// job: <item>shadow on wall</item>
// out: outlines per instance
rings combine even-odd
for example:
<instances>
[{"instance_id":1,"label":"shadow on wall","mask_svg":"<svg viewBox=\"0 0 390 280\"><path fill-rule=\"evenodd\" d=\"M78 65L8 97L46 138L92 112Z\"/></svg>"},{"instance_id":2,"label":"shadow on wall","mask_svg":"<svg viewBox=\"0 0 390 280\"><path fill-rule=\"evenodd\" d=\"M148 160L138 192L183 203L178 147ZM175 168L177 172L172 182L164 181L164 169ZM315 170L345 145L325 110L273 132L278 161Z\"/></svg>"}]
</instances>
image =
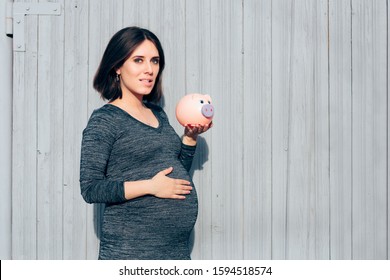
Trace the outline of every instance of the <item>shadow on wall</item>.
<instances>
[{"instance_id":1,"label":"shadow on wall","mask_svg":"<svg viewBox=\"0 0 390 280\"><path fill-rule=\"evenodd\" d=\"M191 169L189 173L192 178L194 175L195 171L199 170L203 170L203 165L208 161L209 153L209 149L206 141L203 137L199 136L197 140L197 147L195 156L192 165ZM94 217L94 228L96 236L100 240L101 236L101 232L103 220L103 216L105 204L95 203L93 207ZM192 251L194 245L195 235L195 230L193 230L191 234L190 241L190 251Z\"/></svg>"},{"instance_id":2,"label":"shadow on wall","mask_svg":"<svg viewBox=\"0 0 390 280\"><path fill-rule=\"evenodd\" d=\"M203 170L203 165L208 161L209 157L209 149L206 141L203 137L199 136L197 140L197 147L195 156L192 165L191 169L189 173L192 179L194 176L195 171L199 171ZM196 233L194 228L191 234L189 244L191 254L194 246L194 245ZM199 188L200 187L196 186L198 193L198 199L199 197Z\"/></svg>"}]
</instances>

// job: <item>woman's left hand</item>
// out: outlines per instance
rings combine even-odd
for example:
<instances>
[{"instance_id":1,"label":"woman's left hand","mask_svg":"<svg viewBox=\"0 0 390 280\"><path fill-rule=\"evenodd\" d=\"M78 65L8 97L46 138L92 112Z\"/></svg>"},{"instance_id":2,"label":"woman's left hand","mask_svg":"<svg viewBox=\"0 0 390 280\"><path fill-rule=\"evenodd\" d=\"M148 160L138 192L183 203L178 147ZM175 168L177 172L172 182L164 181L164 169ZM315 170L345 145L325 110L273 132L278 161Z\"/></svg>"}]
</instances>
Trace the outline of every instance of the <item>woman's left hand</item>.
<instances>
[{"instance_id":1,"label":"woman's left hand","mask_svg":"<svg viewBox=\"0 0 390 280\"><path fill-rule=\"evenodd\" d=\"M210 124L203 125L199 124L195 125L186 125L185 128L184 132L183 143L187 145L192 146L196 145L196 142L198 135L203 133L210 129L213 125L212 121Z\"/></svg>"}]
</instances>

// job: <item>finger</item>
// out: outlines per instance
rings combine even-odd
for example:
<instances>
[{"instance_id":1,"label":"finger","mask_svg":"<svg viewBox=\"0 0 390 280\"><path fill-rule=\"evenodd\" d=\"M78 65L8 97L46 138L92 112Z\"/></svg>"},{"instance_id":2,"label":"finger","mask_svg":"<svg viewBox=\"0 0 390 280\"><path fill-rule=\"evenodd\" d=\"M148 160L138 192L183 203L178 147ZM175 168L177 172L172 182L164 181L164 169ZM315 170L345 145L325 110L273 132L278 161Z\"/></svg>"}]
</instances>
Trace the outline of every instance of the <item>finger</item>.
<instances>
[{"instance_id":1,"label":"finger","mask_svg":"<svg viewBox=\"0 0 390 280\"><path fill-rule=\"evenodd\" d=\"M212 122L208 124L207 124L202 128L203 130L203 132L205 132L212 127Z\"/></svg>"},{"instance_id":2,"label":"finger","mask_svg":"<svg viewBox=\"0 0 390 280\"><path fill-rule=\"evenodd\" d=\"M202 125L200 124L190 124L187 126L191 129L196 129L200 127Z\"/></svg>"},{"instance_id":3,"label":"finger","mask_svg":"<svg viewBox=\"0 0 390 280\"><path fill-rule=\"evenodd\" d=\"M188 124L184 127L189 131L194 131L192 130L196 129L197 125L192 124Z\"/></svg>"},{"instance_id":4,"label":"finger","mask_svg":"<svg viewBox=\"0 0 390 280\"><path fill-rule=\"evenodd\" d=\"M204 126L200 126L197 131L198 135L199 134L203 133L206 129L206 128L205 124Z\"/></svg>"},{"instance_id":5,"label":"finger","mask_svg":"<svg viewBox=\"0 0 390 280\"><path fill-rule=\"evenodd\" d=\"M169 174L173 171L173 167L170 167L166 169L161 171L165 176Z\"/></svg>"},{"instance_id":6,"label":"finger","mask_svg":"<svg viewBox=\"0 0 390 280\"><path fill-rule=\"evenodd\" d=\"M191 192L192 191L183 189L181 190L177 190L175 194L178 195L187 195L191 193Z\"/></svg>"},{"instance_id":7,"label":"finger","mask_svg":"<svg viewBox=\"0 0 390 280\"><path fill-rule=\"evenodd\" d=\"M173 194L172 199L177 199L182 200L186 199L186 197L182 195L174 195Z\"/></svg>"},{"instance_id":8,"label":"finger","mask_svg":"<svg viewBox=\"0 0 390 280\"><path fill-rule=\"evenodd\" d=\"M191 182L187 181L188 180L176 179L175 182L176 185L191 185Z\"/></svg>"},{"instance_id":9,"label":"finger","mask_svg":"<svg viewBox=\"0 0 390 280\"><path fill-rule=\"evenodd\" d=\"M191 189L176 189L174 192L174 194L179 195L187 195L191 193Z\"/></svg>"},{"instance_id":10,"label":"finger","mask_svg":"<svg viewBox=\"0 0 390 280\"><path fill-rule=\"evenodd\" d=\"M208 127L207 123L206 125L200 125L196 127L193 131L194 134L200 134L206 131L207 131Z\"/></svg>"},{"instance_id":11,"label":"finger","mask_svg":"<svg viewBox=\"0 0 390 280\"><path fill-rule=\"evenodd\" d=\"M185 128L187 132L191 133L197 128L193 125L187 124Z\"/></svg>"}]
</instances>

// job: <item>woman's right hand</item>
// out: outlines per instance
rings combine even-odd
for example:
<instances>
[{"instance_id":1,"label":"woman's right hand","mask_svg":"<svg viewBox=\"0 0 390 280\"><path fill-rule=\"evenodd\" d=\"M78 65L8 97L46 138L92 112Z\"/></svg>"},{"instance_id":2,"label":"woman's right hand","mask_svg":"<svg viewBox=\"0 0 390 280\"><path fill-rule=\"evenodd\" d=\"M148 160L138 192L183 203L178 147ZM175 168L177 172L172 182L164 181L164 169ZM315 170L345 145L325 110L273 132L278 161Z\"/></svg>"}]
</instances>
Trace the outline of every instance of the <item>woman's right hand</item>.
<instances>
[{"instance_id":1,"label":"woman's right hand","mask_svg":"<svg viewBox=\"0 0 390 280\"><path fill-rule=\"evenodd\" d=\"M167 176L173 171L173 167L170 167L161 171L154 176L151 180L152 185L151 186L151 194L159 198L183 199L186 199L185 195L189 194L192 189L191 183L189 181L181 179L177 179L171 178Z\"/></svg>"}]
</instances>

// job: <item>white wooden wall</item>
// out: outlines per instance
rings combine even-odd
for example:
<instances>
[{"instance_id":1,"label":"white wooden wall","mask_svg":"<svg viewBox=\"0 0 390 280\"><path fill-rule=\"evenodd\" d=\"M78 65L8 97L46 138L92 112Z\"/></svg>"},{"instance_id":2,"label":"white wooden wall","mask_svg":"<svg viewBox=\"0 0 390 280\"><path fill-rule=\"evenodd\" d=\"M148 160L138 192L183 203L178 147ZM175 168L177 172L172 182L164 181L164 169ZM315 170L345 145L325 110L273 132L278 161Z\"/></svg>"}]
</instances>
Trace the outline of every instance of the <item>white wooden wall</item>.
<instances>
[{"instance_id":1,"label":"white wooden wall","mask_svg":"<svg viewBox=\"0 0 390 280\"><path fill-rule=\"evenodd\" d=\"M97 0L59 0L62 6L61 16L26 16L26 52L14 52L12 237L12 258L17 259L97 259L100 207L88 205L81 198L79 187L79 161L81 134L92 111L103 104L92 87L92 79L108 41L115 32L125 26L136 25L151 29L161 39L166 55L167 66L164 75L165 109L178 133L183 132L175 120L174 107L180 97L189 92L200 92L212 95L216 109L214 127L201 138L192 172L199 193L200 211L194 234L193 259L389 259L390 252L389 129L389 113L388 82L390 78L388 62L389 8L385 0Z\"/></svg>"}]
</instances>

